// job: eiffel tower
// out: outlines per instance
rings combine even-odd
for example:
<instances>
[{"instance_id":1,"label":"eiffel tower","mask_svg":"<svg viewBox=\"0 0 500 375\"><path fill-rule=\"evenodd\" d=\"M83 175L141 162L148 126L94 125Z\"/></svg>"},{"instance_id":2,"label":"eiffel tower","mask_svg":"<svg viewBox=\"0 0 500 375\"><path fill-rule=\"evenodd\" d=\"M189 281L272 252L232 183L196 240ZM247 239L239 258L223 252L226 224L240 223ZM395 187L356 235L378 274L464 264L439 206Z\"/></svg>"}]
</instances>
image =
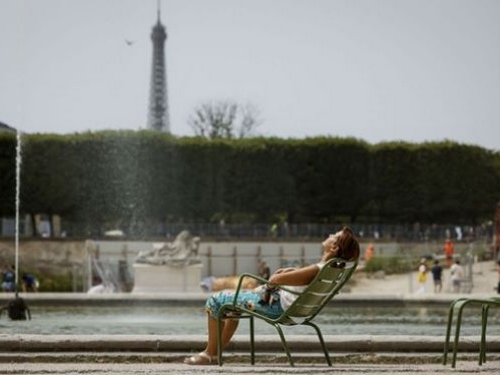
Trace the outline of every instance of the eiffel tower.
<instances>
[{"instance_id":1,"label":"eiffel tower","mask_svg":"<svg viewBox=\"0 0 500 375\"><path fill-rule=\"evenodd\" d=\"M153 45L152 67L151 76L149 101L148 122L148 129L170 132L170 127L168 103L165 55L165 50L164 46L167 38L167 34L165 28L161 22L160 5L160 1L158 0L157 22L152 29L151 38Z\"/></svg>"}]
</instances>

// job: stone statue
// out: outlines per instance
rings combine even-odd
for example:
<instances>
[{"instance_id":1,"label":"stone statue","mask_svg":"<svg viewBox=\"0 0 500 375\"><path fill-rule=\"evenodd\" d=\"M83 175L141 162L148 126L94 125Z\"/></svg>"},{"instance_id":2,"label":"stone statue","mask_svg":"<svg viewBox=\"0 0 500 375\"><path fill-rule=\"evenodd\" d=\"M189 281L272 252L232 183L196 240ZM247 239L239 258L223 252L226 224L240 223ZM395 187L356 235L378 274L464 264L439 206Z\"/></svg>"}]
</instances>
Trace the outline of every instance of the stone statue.
<instances>
[{"instance_id":1,"label":"stone statue","mask_svg":"<svg viewBox=\"0 0 500 375\"><path fill-rule=\"evenodd\" d=\"M189 231L185 230L180 232L172 243L159 243L153 245L153 250L149 251L140 251L133 262L138 263L154 265L168 265L174 267L183 267L195 264L201 264L201 260L199 259L198 250L200 241L200 237L192 236Z\"/></svg>"}]
</instances>

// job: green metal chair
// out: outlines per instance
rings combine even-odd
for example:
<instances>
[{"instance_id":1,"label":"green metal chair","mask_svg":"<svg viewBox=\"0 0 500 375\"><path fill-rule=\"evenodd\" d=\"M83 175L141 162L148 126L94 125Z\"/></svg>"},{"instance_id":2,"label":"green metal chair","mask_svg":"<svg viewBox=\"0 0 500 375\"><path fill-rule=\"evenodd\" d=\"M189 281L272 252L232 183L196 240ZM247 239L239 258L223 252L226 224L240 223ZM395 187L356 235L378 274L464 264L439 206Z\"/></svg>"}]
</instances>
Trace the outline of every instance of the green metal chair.
<instances>
[{"instance_id":1,"label":"green metal chair","mask_svg":"<svg viewBox=\"0 0 500 375\"><path fill-rule=\"evenodd\" d=\"M449 310L447 327L445 339L443 358L443 365L446 365L447 361L447 357L450 347L450 336L454 317L456 314L456 322L454 342L453 346L452 367L455 369L462 318L464 308L468 305L481 305L481 336L479 352L479 366L486 362L486 334L488 315L490 306L500 306L500 298L481 299L479 298L469 298L463 297L455 300L451 304Z\"/></svg>"},{"instance_id":2,"label":"green metal chair","mask_svg":"<svg viewBox=\"0 0 500 375\"><path fill-rule=\"evenodd\" d=\"M339 258L335 258L328 261L318 273L314 279L302 293L298 293L284 287L279 287L299 296L293 303L281 316L273 319L251 310L237 306L233 303L222 305L217 315L218 327L218 363L222 367L222 322L226 315L230 315L232 319L248 318L250 325L250 336L251 364L255 365L255 353L254 318L260 319L274 326L278 332L284 349L291 366L295 366L288 345L280 325L287 326L306 325L311 327L315 330L324 353L328 366L332 365L320 328L312 321L329 301L337 294L353 274L357 266L357 262L349 262ZM246 273L240 276L237 286L234 301L236 300L244 278L249 277L264 283L268 280Z\"/></svg>"}]
</instances>

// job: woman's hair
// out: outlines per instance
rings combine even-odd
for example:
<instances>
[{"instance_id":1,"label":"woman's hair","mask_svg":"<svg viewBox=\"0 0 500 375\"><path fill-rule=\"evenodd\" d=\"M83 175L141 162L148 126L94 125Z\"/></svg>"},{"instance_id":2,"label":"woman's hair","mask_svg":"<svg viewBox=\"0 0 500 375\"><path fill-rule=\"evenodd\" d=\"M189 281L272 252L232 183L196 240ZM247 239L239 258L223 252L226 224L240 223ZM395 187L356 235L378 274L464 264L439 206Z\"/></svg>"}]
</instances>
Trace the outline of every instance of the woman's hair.
<instances>
[{"instance_id":1,"label":"woman's hair","mask_svg":"<svg viewBox=\"0 0 500 375\"><path fill-rule=\"evenodd\" d=\"M339 250L337 256L346 260L358 260L360 253L360 248L359 243L357 239L352 230L348 227L342 227L341 234L337 241L337 246L338 244Z\"/></svg>"}]
</instances>

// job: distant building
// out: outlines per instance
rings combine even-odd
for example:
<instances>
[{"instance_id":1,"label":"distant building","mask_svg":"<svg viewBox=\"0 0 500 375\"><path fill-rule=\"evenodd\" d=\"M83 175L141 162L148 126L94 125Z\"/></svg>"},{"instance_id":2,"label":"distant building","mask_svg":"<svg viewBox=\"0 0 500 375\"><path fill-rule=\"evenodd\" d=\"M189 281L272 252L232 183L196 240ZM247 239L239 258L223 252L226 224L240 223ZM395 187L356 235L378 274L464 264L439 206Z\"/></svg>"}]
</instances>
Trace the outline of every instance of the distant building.
<instances>
[{"instance_id":1,"label":"distant building","mask_svg":"<svg viewBox=\"0 0 500 375\"><path fill-rule=\"evenodd\" d=\"M152 129L166 132L170 132L169 112L168 103L165 52L164 46L167 38L167 34L164 26L162 25L160 15L160 5L158 1L158 16L156 25L152 29L151 38L153 45L152 65L150 89L148 119L148 129Z\"/></svg>"},{"instance_id":2,"label":"distant building","mask_svg":"<svg viewBox=\"0 0 500 375\"><path fill-rule=\"evenodd\" d=\"M17 133L17 131L16 129L9 126L1 122L0 123L0 132L6 132L13 133Z\"/></svg>"}]
</instances>

